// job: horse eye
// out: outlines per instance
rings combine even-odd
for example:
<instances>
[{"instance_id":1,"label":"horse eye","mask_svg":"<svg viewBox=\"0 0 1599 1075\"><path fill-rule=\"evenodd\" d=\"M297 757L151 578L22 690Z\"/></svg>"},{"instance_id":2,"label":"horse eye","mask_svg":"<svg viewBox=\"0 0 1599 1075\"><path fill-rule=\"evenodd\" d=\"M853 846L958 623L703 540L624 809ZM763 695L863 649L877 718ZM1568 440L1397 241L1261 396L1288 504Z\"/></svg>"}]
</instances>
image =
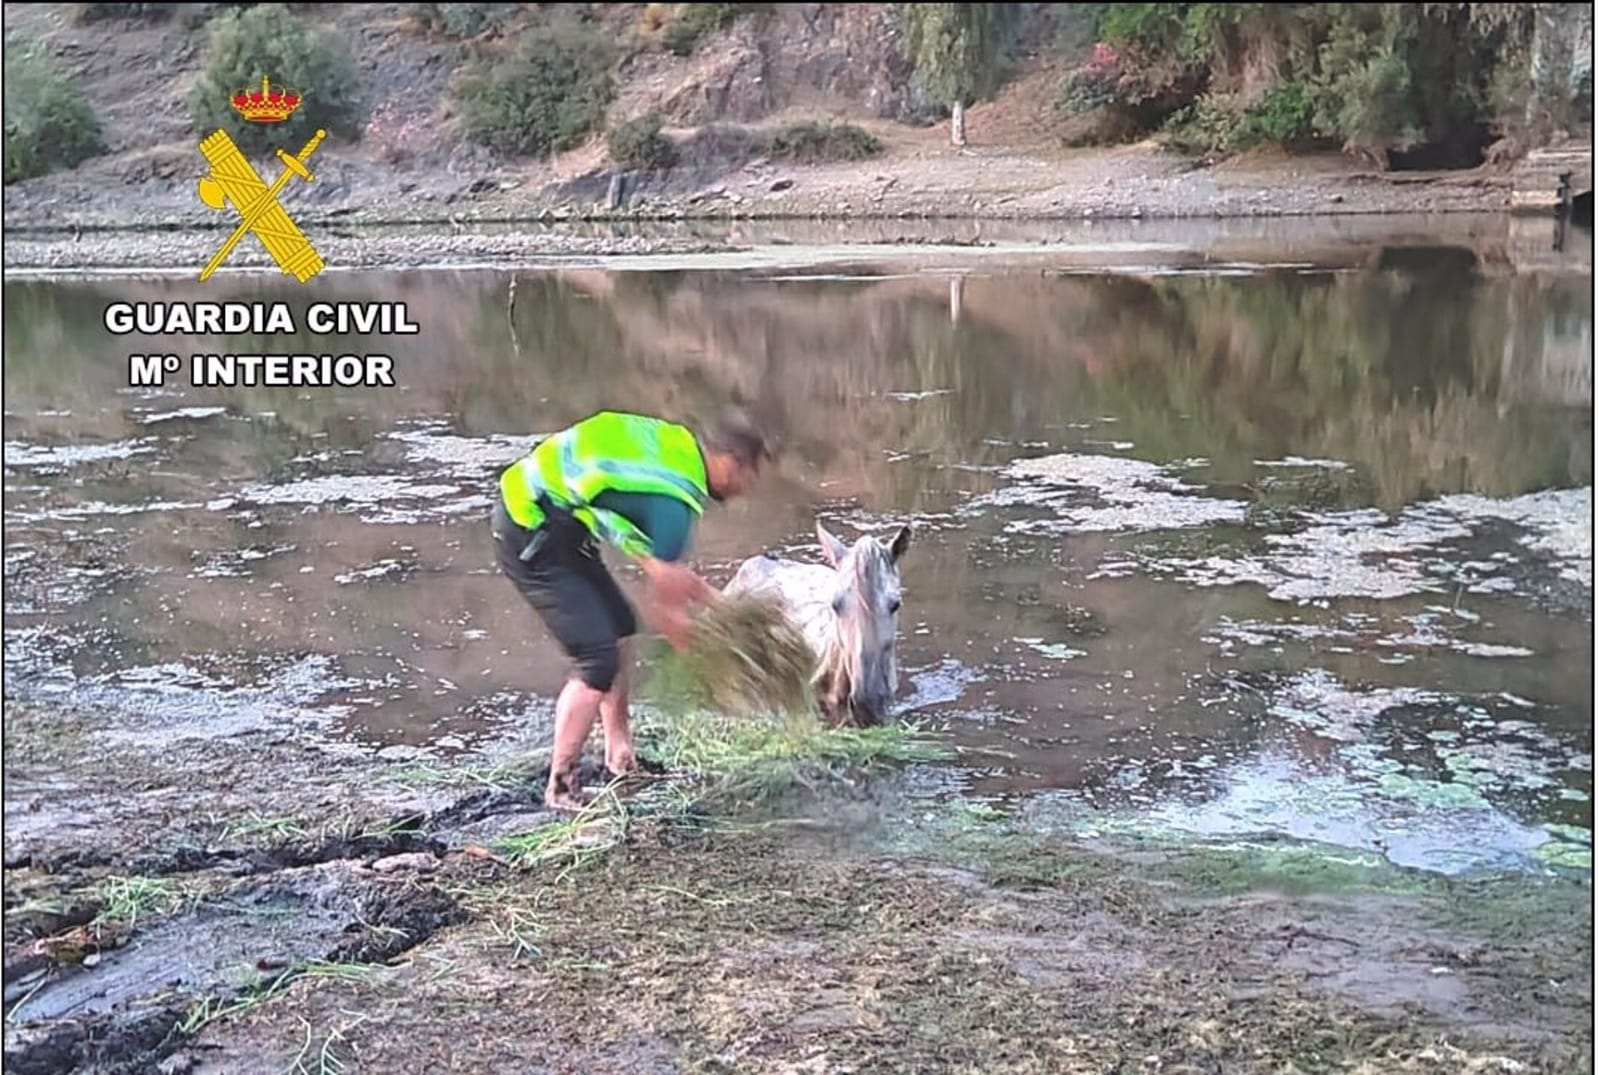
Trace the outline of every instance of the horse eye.
<instances>
[{"instance_id":1,"label":"horse eye","mask_svg":"<svg viewBox=\"0 0 1599 1075\"><path fill-rule=\"evenodd\" d=\"M897 614L901 607L901 599L895 598L889 604L889 610L890 614Z\"/></svg>"}]
</instances>

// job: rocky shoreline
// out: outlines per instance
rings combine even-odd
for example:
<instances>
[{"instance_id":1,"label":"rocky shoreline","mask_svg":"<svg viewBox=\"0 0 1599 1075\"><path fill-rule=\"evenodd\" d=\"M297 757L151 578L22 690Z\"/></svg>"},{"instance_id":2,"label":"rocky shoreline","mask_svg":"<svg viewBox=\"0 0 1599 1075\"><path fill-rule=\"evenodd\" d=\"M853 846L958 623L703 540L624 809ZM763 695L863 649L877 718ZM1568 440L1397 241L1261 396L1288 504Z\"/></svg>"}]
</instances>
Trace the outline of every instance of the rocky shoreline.
<instances>
[{"instance_id":1,"label":"rocky shoreline","mask_svg":"<svg viewBox=\"0 0 1599 1075\"><path fill-rule=\"evenodd\" d=\"M913 234L925 241L982 245L999 225L1079 226L1091 222L1194 221L1504 214L1510 210L1511 178L1488 167L1451 173L1372 173L1337 157L1269 158L1209 164L1148 144L1053 157L999 150L935 153L845 164L786 167L760 159L732 172L694 171L638 175L601 169L564 178L536 170L491 169L468 178L450 169L391 170L351 156L330 156L313 182L286 196L285 203L331 265L374 267L569 255L598 256L700 253L741 249L737 233L747 226L834 228L829 242L892 241ZM170 146L154 175L129 183L130 172L110 162L5 188L5 263L8 271L188 267L233 226L198 202L190 175L199 167ZM241 244L230 266L267 266L255 244ZM411 229L403 241L391 229Z\"/></svg>"}]
</instances>

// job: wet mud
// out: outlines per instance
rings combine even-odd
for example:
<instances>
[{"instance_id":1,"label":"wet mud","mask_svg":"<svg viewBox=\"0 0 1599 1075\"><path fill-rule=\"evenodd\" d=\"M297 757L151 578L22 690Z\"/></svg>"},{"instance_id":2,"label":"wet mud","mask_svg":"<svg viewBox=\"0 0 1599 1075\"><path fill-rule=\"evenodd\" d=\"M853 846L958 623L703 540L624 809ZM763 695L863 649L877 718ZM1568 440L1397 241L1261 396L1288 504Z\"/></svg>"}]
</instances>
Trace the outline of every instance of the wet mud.
<instances>
[{"instance_id":1,"label":"wet mud","mask_svg":"<svg viewBox=\"0 0 1599 1075\"><path fill-rule=\"evenodd\" d=\"M1497 1056L1533 1071L1563 1071L1590 1046L1586 880L1456 881L1374 860L1336 868L1298 845L1210 846L1050 830L1039 815L926 795L944 765L927 764L728 816L644 804L665 774L658 765L622 790L630 820L594 854L566 849L535 863L518 859L504 841L556 822L539 804L546 770L514 744L502 755L466 755L446 765L363 758L323 770L316 791L287 778L299 757L282 746L256 750L255 764L280 779L275 808L305 813L269 820L226 781L158 748L133 748L104 788L131 797L143 762L160 761L217 823L130 838L108 817L99 854L57 851L47 839L6 868L5 965L6 1067L19 1072L279 1072L287 1070L783 1071L800 1070L1102 1071L1160 1063L1166 1070L1278 1071L1289 1061L1321 1070L1458 1071ZM326 814L318 790L364 813ZM591 760L585 782L604 779Z\"/></svg>"},{"instance_id":2,"label":"wet mud","mask_svg":"<svg viewBox=\"0 0 1599 1075\"><path fill-rule=\"evenodd\" d=\"M471 885L498 831L524 832L555 819L541 804L547 768L507 778L495 789L412 795L410 808L381 817L382 793L361 802L357 782L374 782L404 789L414 774L394 765L324 771L323 779L344 781L346 811L329 815L318 789L284 782L296 759L256 749L253 763L279 784L271 807L302 812L265 818L239 791L176 752L129 753L101 787L107 798L131 797L139 786L139 762L160 764L208 811L198 827L158 829L161 818L76 812L98 832L98 846L38 842L6 862L5 981L7 1070L23 1072L150 1072L213 1021L238 1008L276 995L298 976L391 963L440 931L470 919L459 889ZM6 787L38 788L20 765ZM55 746L56 762L91 769L91 757L68 758ZM591 761L582 774L591 785L603 779L598 764ZM409 797L403 790L385 800L392 805Z\"/></svg>"}]
</instances>

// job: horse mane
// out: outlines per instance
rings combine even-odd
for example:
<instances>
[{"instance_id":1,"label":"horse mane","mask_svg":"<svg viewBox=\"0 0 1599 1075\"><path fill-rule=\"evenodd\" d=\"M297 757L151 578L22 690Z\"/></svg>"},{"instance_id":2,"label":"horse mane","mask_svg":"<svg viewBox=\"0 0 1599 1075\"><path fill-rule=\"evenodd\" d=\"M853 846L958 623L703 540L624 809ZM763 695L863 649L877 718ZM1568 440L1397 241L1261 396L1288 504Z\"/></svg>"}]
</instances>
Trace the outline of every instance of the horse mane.
<instances>
[{"instance_id":1,"label":"horse mane","mask_svg":"<svg viewBox=\"0 0 1599 1075\"><path fill-rule=\"evenodd\" d=\"M829 605L829 621L823 651L820 655L811 682L820 689L828 704L837 712L842 712L852 692L853 685L861 679L861 646L850 644L853 640L846 637L846 621ZM883 568L890 565L890 554L878 541L863 538L854 548L852 588L857 595L866 591L874 577L880 576Z\"/></svg>"}]
</instances>

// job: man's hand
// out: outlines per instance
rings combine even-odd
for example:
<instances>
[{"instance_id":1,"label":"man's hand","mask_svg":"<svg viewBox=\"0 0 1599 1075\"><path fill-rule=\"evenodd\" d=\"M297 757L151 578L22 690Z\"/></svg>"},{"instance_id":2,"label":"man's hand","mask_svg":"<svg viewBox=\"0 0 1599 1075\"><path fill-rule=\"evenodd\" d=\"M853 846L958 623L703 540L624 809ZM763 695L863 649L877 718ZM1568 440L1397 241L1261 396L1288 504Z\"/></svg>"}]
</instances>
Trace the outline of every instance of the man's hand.
<instances>
[{"instance_id":1,"label":"man's hand","mask_svg":"<svg viewBox=\"0 0 1599 1075\"><path fill-rule=\"evenodd\" d=\"M652 593L658 601L668 606L681 610L692 604L708 603L716 598L716 591L688 567L645 557L641 562L641 566L649 582Z\"/></svg>"},{"instance_id":2,"label":"man's hand","mask_svg":"<svg viewBox=\"0 0 1599 1075\"><path fill-rule=\"evenodd\" d=\"M688 567L645 557L640 563L650 588L646 614L652 625L676 649L682 650L688 643L691 626L688 610L691 605L707 603L717 598L717 592Z\"/></svg>"},{"instance_id":3,"label":"man's hand","mask_svg":"<svg viewBox=\"0 0 1599 1075\"><path fill-rule=\"evenodd\" d=\"M660 634L675 650L682 651L688 647L692 632L692 621L687 613L679 610L671 610L657 603L651 602L646 608L646 618L656 632Z\"/></svg>"}]
</instances>

